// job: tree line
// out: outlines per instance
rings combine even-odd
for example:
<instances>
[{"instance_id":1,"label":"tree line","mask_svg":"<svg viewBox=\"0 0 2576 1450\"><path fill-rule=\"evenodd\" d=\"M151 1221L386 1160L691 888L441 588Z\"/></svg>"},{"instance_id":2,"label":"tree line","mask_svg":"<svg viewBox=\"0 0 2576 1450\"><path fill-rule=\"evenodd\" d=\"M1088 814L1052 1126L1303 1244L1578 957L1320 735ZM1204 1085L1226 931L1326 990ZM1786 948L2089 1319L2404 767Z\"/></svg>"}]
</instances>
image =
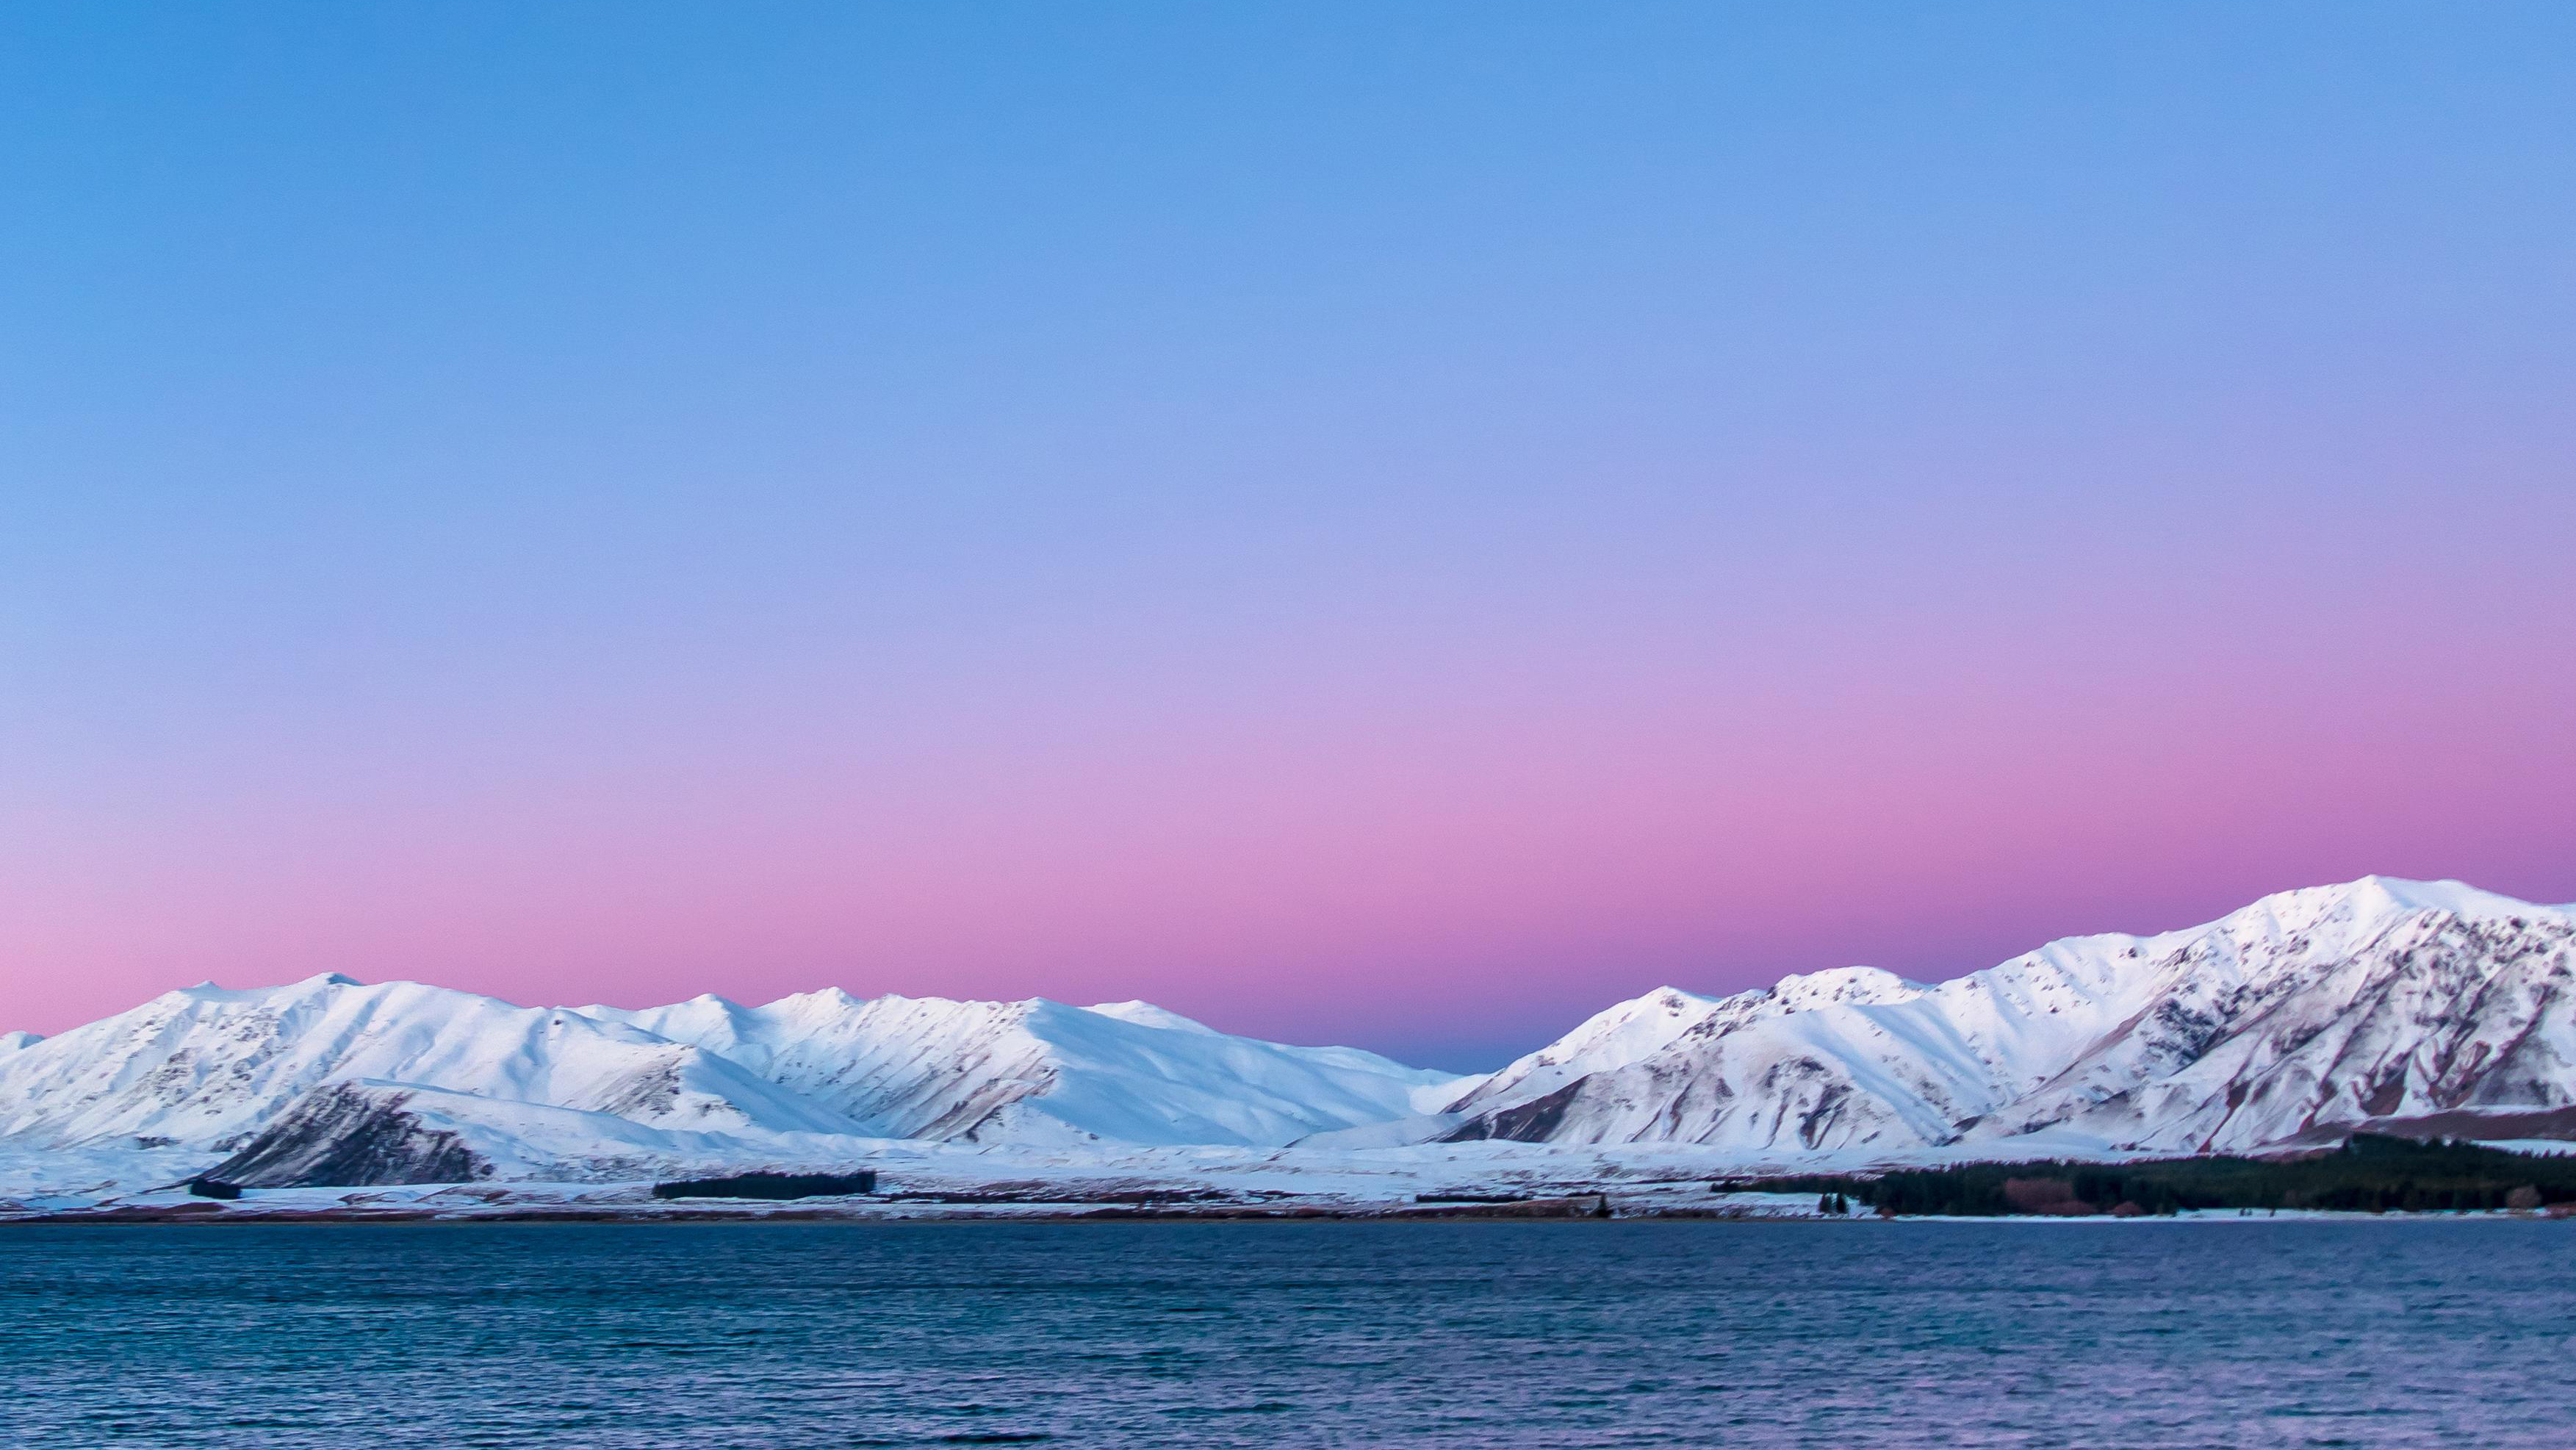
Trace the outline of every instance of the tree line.
<instances>
[{"instance_id":1,"label":"tree line","mask_svg":"<svg viewBox=\"0 0 2576 1450\"><path fill-rule=\"evenodd\" d=\"M2457 1212L2537 1208L2576 1201L2576 1158L2518 1153L2465 1141L2424 1141L2357 1133L2340 1148L2278 1158L2194 1157L2111 1164L2066 1161L1964 1164L1951 1167L1720 1181L1717 1189L1817 1194L1820 1208L1832 1213L1837 1203L1886 1214L1967 1216L2168 1214L2190 1209Z\"/></svg>"}]
</instances>

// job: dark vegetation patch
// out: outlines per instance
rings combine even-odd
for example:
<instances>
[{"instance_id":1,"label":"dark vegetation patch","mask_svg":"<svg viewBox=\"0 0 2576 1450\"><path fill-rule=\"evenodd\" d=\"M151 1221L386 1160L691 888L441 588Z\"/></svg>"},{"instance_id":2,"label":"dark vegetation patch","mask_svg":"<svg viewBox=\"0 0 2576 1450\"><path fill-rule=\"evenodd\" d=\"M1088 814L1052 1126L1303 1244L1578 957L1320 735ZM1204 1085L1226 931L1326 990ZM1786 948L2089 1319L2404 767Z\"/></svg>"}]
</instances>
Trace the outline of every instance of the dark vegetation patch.
<instances>
[{"instance_id":1,"label":"dark vegetation patch","mask_svg":"<svg viewBox=\"0 0 2576 1450\"><path fill-rule=\"evenodd\" d=\"M880 1195L888 1201L967 1205L1099 1203L1148 1206L1236 1202L1246 1198L1274 1199L1285 1195L1270 1191L1241 1194L1213 1188L1096 1190L1070 1184L1033 1183L1022 1187L978 1190L936 1190L892 1191Z\"/></svg>"},{"instance_id":2,"label":"dark vegetation patch","mask_svg":"<svg viewBox=\"0 0 2576 1450\"><path fill-rule=\"evenodd\" d=\"M2063 1162L1965 1164L1947 1168L1898 1170L1876 1175L1818 1175L1719 1181L1717 1190L1840 1194L1866 1209L1902 1215L2050 1216L2167 1214L2189 1209L2457 1212L2576 1204L2576 1158L2515 1153L2464 1141L2426 1141L2358 1134L2338 1149L2276 1160L2218 1156L2106 1164Z\"/></svg>"},{"instance_id":3,"label":"dark vegetation patch","mask_svg":"<svg viewBox=\"0 0 2576 1450\"><path fill-rule=\"evenodd\" d=\"M784 1200L811 1197L873 1194L878 1176L871 1169L849 1174L793 1174L761 1172L655 1183L651 1191L656 1199L717 1198Z\"/></svg>"}]
</instances>

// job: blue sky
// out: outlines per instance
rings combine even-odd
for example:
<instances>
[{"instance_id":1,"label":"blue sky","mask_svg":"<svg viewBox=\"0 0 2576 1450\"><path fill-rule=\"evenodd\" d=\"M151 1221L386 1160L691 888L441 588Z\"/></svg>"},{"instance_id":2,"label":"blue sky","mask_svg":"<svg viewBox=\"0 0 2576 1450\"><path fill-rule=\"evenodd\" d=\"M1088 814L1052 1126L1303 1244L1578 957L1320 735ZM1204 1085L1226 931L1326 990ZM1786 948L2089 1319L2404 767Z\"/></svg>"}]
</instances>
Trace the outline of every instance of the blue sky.
<instances>
[{"instance_id":1,"label":"blue sky","mask_svg":"<svg viewBox=\"0 0 2576 1450\"><path fill-rule=\"evenodd\" d=\"M413 975L523 997L627 999L814 987L1159 999L1239 1029L1346 1038L1466 1065L1659 980L1714 990L1856 959L1941 976L2070 929L2171 926L2273 889L2381 869L2569 898L2569 397L2576 397L2576 16L2559 6L106 6L15 6L0 36L0 850L2 1013L51 1029L195 979Z\"/></svg>"}]
</instances>

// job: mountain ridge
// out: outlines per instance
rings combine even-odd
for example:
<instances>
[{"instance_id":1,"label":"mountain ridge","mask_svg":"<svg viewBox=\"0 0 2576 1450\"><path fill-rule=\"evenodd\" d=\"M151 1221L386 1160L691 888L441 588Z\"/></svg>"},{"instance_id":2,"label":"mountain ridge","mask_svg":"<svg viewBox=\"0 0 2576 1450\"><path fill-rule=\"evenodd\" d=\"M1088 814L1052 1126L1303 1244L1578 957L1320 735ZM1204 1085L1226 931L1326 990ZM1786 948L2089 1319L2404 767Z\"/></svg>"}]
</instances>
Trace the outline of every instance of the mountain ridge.
<instances>
[{"instance_id":1,"label":"mountain ridge","mask_svg":"<svg viewBox=\"0 0 2576 1450\"><path fill-rule=\"evenodd\" d=\"M2286 1142L2324 1126L2471 1108L2543 1112L2576 1103L2576 915L2461 885L2367 876L2351 883L2276 893L2208 924L2144 937L2114 934L2064 938L1985 970L1926 986L1884 974L1846 976L1815 1001L1816 973L1724 999L1653 1054L1627 1061L1571 1062L1547 1094L1486 1106L1447 1136L1549 1142L1687 1142L1750 1154L1857 1149L1892 1153L2049 1132L2103 1149L2206 1152Z\"/></svg>"}]
</instances>

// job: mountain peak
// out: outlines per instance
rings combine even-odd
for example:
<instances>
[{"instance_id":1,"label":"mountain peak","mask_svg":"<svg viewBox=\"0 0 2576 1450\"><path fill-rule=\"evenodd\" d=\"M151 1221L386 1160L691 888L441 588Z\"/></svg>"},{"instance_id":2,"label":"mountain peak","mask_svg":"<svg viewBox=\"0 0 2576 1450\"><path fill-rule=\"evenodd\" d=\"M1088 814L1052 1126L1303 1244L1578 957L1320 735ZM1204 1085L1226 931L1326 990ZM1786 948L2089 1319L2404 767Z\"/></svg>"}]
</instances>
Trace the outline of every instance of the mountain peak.
<instances>
[{"instance_id":1,"label":"mountain peak","mask_svg":"<svg viewBox=\"0 0 2576 1450\"><path fill-rule=\"evenodd\" d=\"M2414 910L2430 909L2463 912L2525 908L2529 904L2450 878L2423 880L2372 873L2345 882L2275 894L2290 897L2316 895Z\"/></svg>"},{"instance_id":2,"label":"mountain peak","mask_svg":"<svg viewBox=\"0 0 2576 1450\"><path fill-rule=\"evenodd\" d=\"M1770 989L1773 996L1783 1002L1801 1007L1848 1003L1869 1003L1902 1000L1923 994L1931 988L1880 968L1855 965L1784 976Z\"/></svg>"},{"instance_id":3,"label":"mountain peak","mask_svg":"<svg viewBox=\"0 0 2576 1450\"><path fill-rule=\"evenodd\" d=\"M1092 1013L1140 1026L1219 1036L1215 1030L1195 1020L1143 1000L1129 1000L1120 1002L1096 1004L1084 1009Z\"/></svg>"},{"instance_id":4,"label":"mountain peak","mask_svg":"<svg viewBox=\"0 0 2576 1450\"><path fill-rule=\"evenodd\" d=\"M2427 881L2373 874L2345 882L2271 893L2224 919L2224 923L2267 919L2293 931L2312 929L2343 916L2359 922L2387 921L2425 911L2461 917L2488 918L2523 916L2551 910L2450 879Z\"/></svg>"}]
</instances>

